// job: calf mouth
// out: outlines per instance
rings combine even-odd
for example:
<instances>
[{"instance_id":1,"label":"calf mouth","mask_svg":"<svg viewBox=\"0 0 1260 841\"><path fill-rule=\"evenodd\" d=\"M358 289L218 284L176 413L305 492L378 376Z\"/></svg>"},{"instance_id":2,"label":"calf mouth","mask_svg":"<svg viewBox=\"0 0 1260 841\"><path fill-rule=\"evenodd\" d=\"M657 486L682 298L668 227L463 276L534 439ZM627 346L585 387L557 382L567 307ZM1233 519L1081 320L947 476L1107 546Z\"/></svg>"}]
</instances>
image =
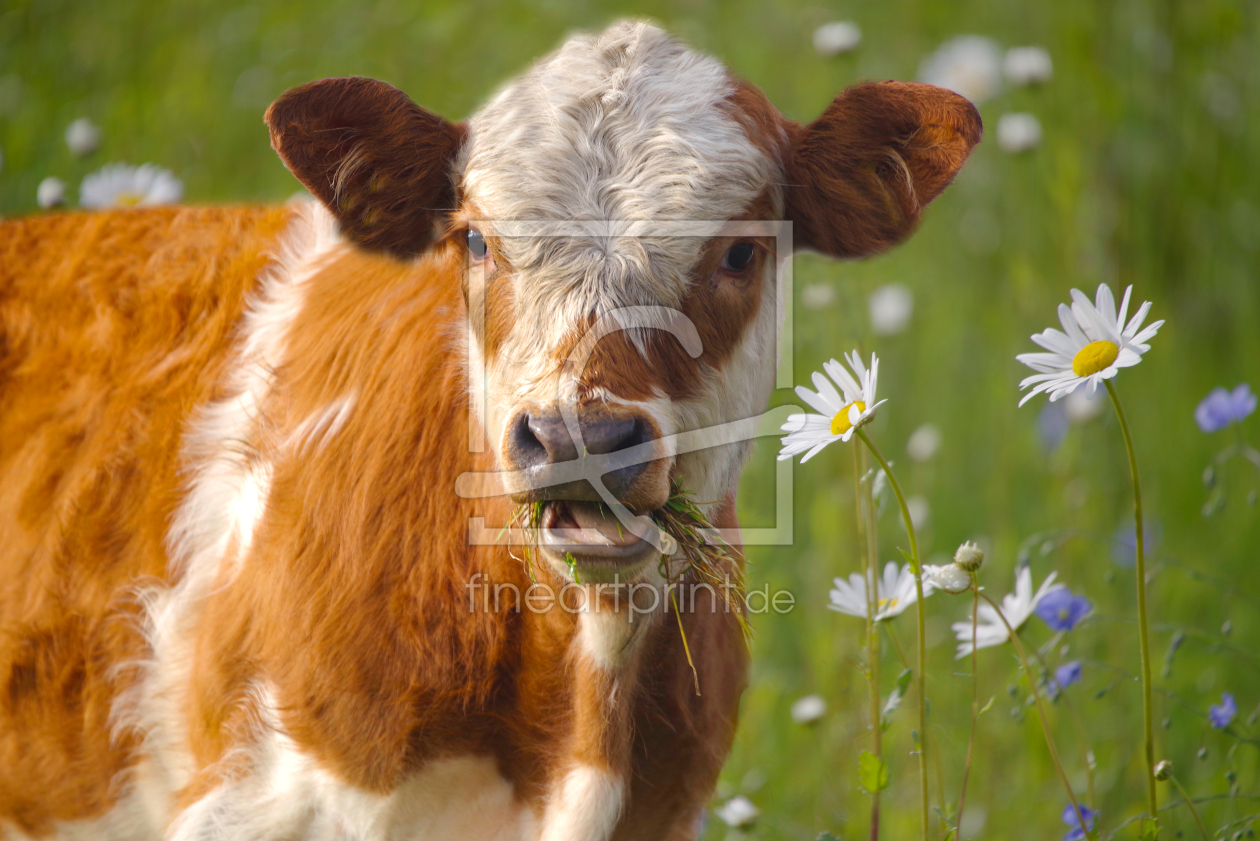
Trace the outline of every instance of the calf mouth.
<instances>
[{"instance_id":1,"label":"calf mouth","mask_svg":"<svg viewBox=\"0 0 1260 841\"><path fill-rule=\"evenodd\" d=\"M660 555L656 547L626 529L611 509L603 503L581 500L554 499L544 502L538 526L538 544L544 556L564 574L570 576L579 583L629 583L643 574Z\"/></svg>"}]
</instances>

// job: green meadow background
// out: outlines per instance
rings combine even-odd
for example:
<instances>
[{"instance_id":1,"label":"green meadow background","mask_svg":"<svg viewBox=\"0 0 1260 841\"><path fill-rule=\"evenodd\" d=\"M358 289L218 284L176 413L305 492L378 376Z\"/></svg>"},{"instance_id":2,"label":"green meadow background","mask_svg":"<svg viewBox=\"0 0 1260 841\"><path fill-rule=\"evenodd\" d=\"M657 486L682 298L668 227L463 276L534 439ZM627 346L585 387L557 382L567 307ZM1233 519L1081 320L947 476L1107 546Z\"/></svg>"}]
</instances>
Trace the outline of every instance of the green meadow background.
<instances>
[{"instance_id":1,"label":"green meadow background","mask_svg":"<svg viewBox=\"0 0 1260 841\"><path fill-rule=\"evenodd\" d=\"M1250 837L1260 802L1260 729L1249 723L1260 704L1260 526L1254 492L1260 472L1236 459L1217 470L1219 506L1207 517L1204 469L1235 433L1202 434L1192 418L1195 405L1213 386L1260 381L1260 4L1123 0L850 2L806 0L665 3L281 0L277 2L2 0L0 9L0 215L36 213L36 186L46 175L63 178L73 207L82 176L109 161L154 162L175 171L193 203L282 202L299 187L270 151L261 113L283 89L318 77L361 74L386 80L448 118L465 118L504 81L571 32L629 15L650 16L763 88L789 118L809 121L844 87L861 79L915 79L921 60L951 36L979 33L1007 46L1043 45L1054 59L1054 78L1043 86L1007 89L980 106L988 134L953 187L929 209L916 236L889 254L851 264L797 257L794 362L799 383L825 359L858 345L881 356L880 395L890 399L869 431L895 464L907 492L927 500L924 556L950 554L963 539L979 539L989 553L980 580L995 597L1011 590L1015 565L1028 562L1038 583L1051 571L1096 606L1089 619L1046 653L1052 664L1080 658L1085 678L1070 689L1097 760L1096 793L1104 838L1141 810L1143 794L1133 570L1116 560L1115 541L1133 515L1121 434L1109 410L1071 429L1051 453L1036 432L1044 398L1016 409L1029 335L1051 325L1070 288L1130 285L1166 322L1141 365L1117 378L1135 436L1154 545L1149 570L1160 757L1167 757L1220 838ZM865 838L868 798L857 789L857 754L869 741L860 621L825 609L831 577L858 570L850 448L838 444L795 471L795 545L750 549L751 583L795 592L796 610L754 618L753 667L736 744L713 804L744 794L762 811L746 832L711 818L704 838L811 839L824 830L846 839ZM1010 646L980 652L981 719L964 837L991 839L1059 838L1064 802ZM936 595L928 603L933 798L956 802L970 717L969 661L955 661L949 623L966 617L970 599ZM894 717L886 739L893 784L884 797L885 839L914 838L917 814L912 698ZM740 498L746 525L772 524L775 438L760 440ZM915 294L910 328L896 336L872 335L867 296L892 281ZM1036 114L1045 134L1039 148L1007 155L993 140L998 116L1017 111ZM856 21L864 38L853 53L825 59L811 47L814 28L833 19ZM1061 753L1078 791L1084 789L1083 741L1060 702L1050 709ZM72 157L62 137L68 123L86 115L103 128L103 147L85 160ZM1207 727L1206 709L1226 690L1238 697L1237 739ZM943 433L938 453L920 464L905 454L909 434L929 421ZM788 710L795 699L814 692L825 697L829 713L814 725L794 724ZM893 505L885 505L880 522L881 558L891 561L905 542ZM1164 838L1198 836L1184 808L1166 813ZM835 302L819 310L801 305L801 290L817 283L833 288ZM913 610L891 624L892 634L912 657ZM885 638L885 694L901 669L895 646ZM1034 617L1022 636L1041 646L1052 634ZM1260 443L1255 415L1241 432Z\"/></svg>"}]
</instances>

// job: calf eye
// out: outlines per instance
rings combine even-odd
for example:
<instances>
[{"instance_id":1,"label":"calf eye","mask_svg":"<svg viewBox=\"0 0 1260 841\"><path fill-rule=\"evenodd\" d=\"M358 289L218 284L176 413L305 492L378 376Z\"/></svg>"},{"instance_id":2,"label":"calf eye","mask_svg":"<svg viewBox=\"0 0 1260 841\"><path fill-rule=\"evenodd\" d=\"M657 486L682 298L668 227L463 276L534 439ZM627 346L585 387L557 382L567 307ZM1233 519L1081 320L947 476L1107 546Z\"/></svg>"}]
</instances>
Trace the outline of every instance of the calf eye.
<instances>
[{"instance_id":1,"label":"calf eye","mask_svg":"<svg viewBox=\"0 0 1260 841\"><path fill-rule=\"evenodd\" d=\"M748 266L754 256L754 246L750 243L740 243L731 247L724 256L721 265L722 269L729 272L739 272Z\"/></svg>"},{"instance_id":2,"label":"calf eye","mask_svg":"<svg viewBox=\"0 0 1260 841\"><path fill-rule=\"evenodd\" d=\"M474 230L469 230L467 236L467 245L470 252L476 260L480 260L485 259L487 252L487 245L482 234Z\"/></svg>"}]
</instances>

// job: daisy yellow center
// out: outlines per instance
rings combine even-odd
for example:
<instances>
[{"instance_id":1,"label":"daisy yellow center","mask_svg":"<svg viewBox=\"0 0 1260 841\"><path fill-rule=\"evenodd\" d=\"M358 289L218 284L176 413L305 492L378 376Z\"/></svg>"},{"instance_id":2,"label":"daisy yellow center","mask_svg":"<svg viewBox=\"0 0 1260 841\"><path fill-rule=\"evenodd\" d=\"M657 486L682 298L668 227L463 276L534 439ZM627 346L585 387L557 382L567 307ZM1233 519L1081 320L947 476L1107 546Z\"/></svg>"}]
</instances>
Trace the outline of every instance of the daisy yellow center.
<instances>
[{"instance_id":1,"label":"daisy yellow center","mask_svg":"<svg viewBox=\"0 0 1260 841\"><path fill-rule=\"evenodd\" d=\"M895 608L898 604L899 600L895 598L890 598L877 601L877 608L880 610Z\"/></svg>"},{"instance_id":2,"label":"daisy yellow center","mask_svg":"<svg viewBox=\"0 0 1260 841\"><path fill-rule=\"evenodd\" d=\"M120 191L117 196L116 201L119 206L136 206L144 199L144 195L140 193L132 191Z\"/></svg>"},{"instance_id":3,"label":"daisy yellow center","mask_svg":"<svg viewBox=\"0 0 1260 841\"><path fill-rule=\"evenodd\" d=\"M832 435L841 435L848 431L852 426L849 420L849 411L851 407L856 406L860 412L864 412L866 408L864 401L859 400L851 403L843 407L833 418L831 422L830 429Z\"/></svg>"},{"instance_id":4,"label":"daisy yellow center","mask_svg":"<svg viewBox=\"0 0 1260 841\"><path fill-rule=\"evenodd\" d=\"M1092 342L1077 352L1072 361L1072 367L1075 374L1082 377L1092 375L1104 370L1114 363L1118 356L1119 350L1118 346L1110 341L1101 340Z\"/></svg>"}]
</instances>

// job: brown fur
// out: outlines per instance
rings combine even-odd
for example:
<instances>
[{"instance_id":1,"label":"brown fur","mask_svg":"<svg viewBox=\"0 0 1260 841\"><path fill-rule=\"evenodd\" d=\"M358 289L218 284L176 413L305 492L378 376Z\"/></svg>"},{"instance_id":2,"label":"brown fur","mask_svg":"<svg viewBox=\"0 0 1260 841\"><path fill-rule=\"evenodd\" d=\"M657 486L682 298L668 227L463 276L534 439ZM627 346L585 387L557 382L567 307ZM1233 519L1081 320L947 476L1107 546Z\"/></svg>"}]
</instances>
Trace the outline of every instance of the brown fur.
<instances>
[{"instance_id":1,"label":"brown fur","mask_svg":"<svg viewBox=\"0 0 1260 841\"><path fill-rule=\"evenodd\" d=\"M794 224L795 245L840 257L859 257L884 250L910 235L924 207L950 183L981 136L982 125L975 107L959 94L927 84L888 82L858 84L839 94L818 119L806 126L788 125L793 147L785 162L787 216Z\"/></svg>"},{"instance_id":2,"label":"brown fur","mask_svg":"<svg viewBox=\"0 0 1260 841\"><path fill-rule=\"evenodd\" d=\"M300 746L348 783L384 793L431 757L489 753L525 799L538 803L573 756L641 778L654 765L652 786L680 794L643 799L634 820L665 827L675 820L682 792L711 788L725 751L710 743L731 733L745 650L733 617L702 612L685 617L707 693L696 699L673 623L658 623L644 644L654 651L643 687L629 679L620 705L608 706L607 677L574 660L575 617L563 612L469 612L465 581L475 571L526 590L530 579L501 546L468 550L467 517L475 513L501 523L505 506L460 500L451 490L459 472L487 467L460 445L467 420L460 366L451 351L461 310L457 284L461 255L454 243L411 266L348 251L315 277L263 425L258 450L277 459L271 501L240 575L214 592L199 628L188 721L200 774L182 800L184 805L246 765L212 766L230 746L252 739L249 681L264 680L274 687L284 726ZM231 330L284 213L280 211L141 211L27 221L3 228L7 247L22 249L22 276L3 275L5 363L5 458L4 629L0 657L7 688L0 711L0 815L28 833L47 832L52 821L97 817L119 796L112 778L136 759L134 737L110 746L106 716L124 681L110 676L112 668L144 654L130 614L129 587L146 577L166 578L164 532L179 496L178 438L192 408L212 398L231 352ZM287 452L285 442L297 422L357 386L359 409L326 447ZM650 745L663 725L672 737ZM452 332L435 342L435 324Z\"/></svg>"},{"instance_id":3,"label":"brown fur","mask_svg":"<svg viewBox=\"0 0 1260 841\"><path fill-rule=\"evenodd\" d=\"M47 832L53 821L97 816L108 809L117 795L115 775L133 762L134 737L125 733L111 742L108 718L113 700L134 674L122 666L144 653L134 621L132 587L147 577L166 577L165 532L182 484L176 460L185 419L193 408L213 397L247 293L266 262L264 252L286 221L285 210L162 209L93 215L50 216L0 224L0 543L0 815L28 834Z\"/></svg>"},{"instance_id":4,"label":"brown fur","mask_svg":"<svg viewBox=\"0 0 1260 841\"><path fill-rule=\"evenodd\" d=\"M322 79L288 91L269 108L265 116L274 149L295 176L336 215L345 235L365 248L403 256L419 254L429 245L456 202L450 168L455 152L463 141L465 130L417 106L404 93L382 82L360 77Z\"/></svg>"}]
</instances>

